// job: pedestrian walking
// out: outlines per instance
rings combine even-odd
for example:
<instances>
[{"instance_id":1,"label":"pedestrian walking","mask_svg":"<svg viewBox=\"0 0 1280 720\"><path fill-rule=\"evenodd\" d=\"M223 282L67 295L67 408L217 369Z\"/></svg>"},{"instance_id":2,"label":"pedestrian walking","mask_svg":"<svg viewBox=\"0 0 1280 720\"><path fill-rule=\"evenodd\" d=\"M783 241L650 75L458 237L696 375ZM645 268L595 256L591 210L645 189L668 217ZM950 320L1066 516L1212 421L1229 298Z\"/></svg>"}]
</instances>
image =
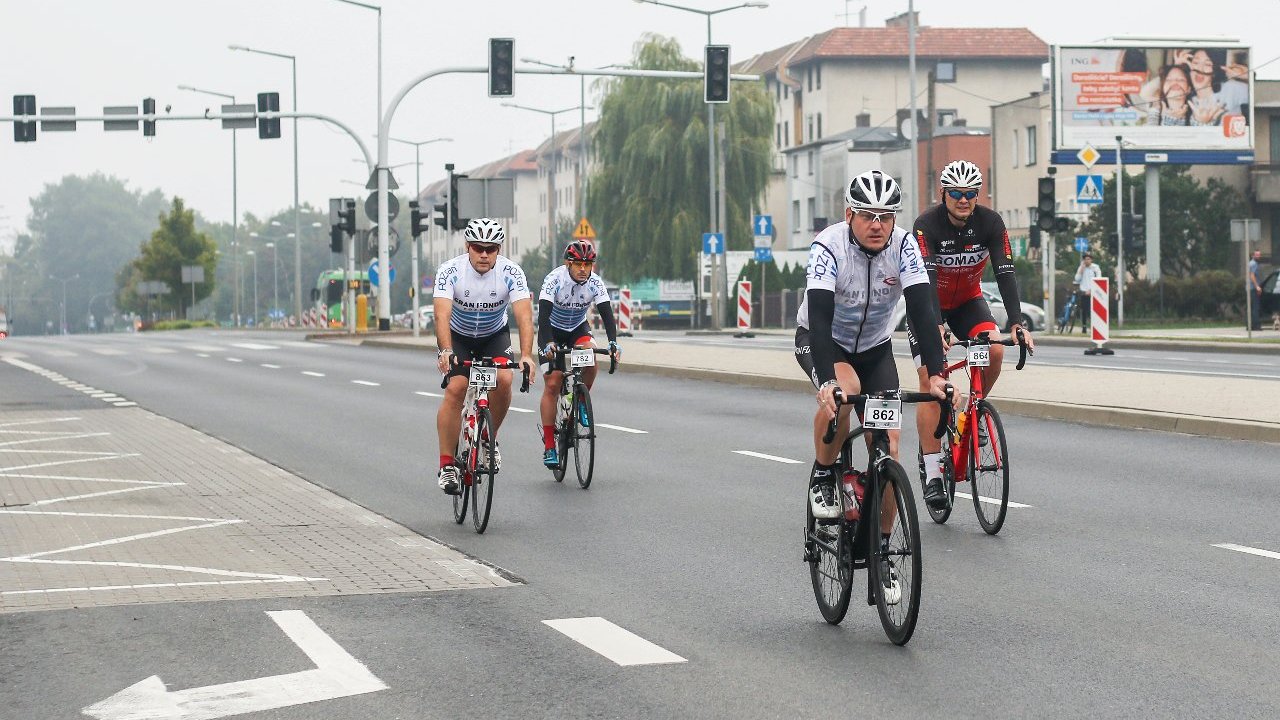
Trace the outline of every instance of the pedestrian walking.
<instances>
[{"instance_id":1,"label":"pedestrian walking","mask_svg":"<svg viewBox=\"0 0 1280 720\"><path fill-rule=\"evenodd\" d=\"M1262 251L1255 249L1247 267L1247 278L1246 286L1250 296L1250 315L1249 322L1251 330L1258 331L1262 329L1260 318L1260 309L1262 288L1259 279L1259 265Z\"/></svg>"},{"instance_id":2,"label":"pedestrian walking","mask_svg":"<svg viewBox=\"0 0 1280 720\"><path fill-rule=\"evenodd\" d=\"M1098 266L1093 263L1092 255L1087 252L1082 255L1082 261L1075 274L1074 281L1077 287L1076 298L1080 313L1081 332L1087 334L1090 326L1090 316L1091 296L1094 278L1101 277L1101 272Z\"/></svg>"}]
</instances>

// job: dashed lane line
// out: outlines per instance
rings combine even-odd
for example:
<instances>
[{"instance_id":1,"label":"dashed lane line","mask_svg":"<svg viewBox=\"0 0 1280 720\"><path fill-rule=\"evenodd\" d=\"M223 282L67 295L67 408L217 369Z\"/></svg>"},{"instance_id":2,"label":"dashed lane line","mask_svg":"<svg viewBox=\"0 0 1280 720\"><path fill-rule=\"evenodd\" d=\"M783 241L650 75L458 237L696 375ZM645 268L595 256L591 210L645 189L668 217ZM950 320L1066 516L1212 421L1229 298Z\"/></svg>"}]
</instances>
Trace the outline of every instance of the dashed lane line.
<instances>
[{"instance_id":1,"label":"dashed lane line","mask_svg":"<svg viewBox=\"0 0 1280 720\"><path fill-rule=\"evenodd\" d=\"M326 374L313 371L301 371L301 374L313 377L325 377Z\"/></svg>"},{"instance_id":2,"label":"dashed lane line","mask_svg":"<svg viewBox=\"0 0 1280 720\"><path fill-rule=\"evenodd\" d=\"M603 423L596 423L596 427L614 430L632 434L648 434L648 431L621 426Z\"/></svg>"},{"instance_id":3,"label":"dashed lane line","mask_svg":"<svg viewBox=\"0 0 1280 720\"><path fill-rule=\"evenodd\" d=\"M752 451L746 450L733 450L734 453L746 456L787 464L803 464L803 461Z\"/></svg>"},{"instance_id":4,"label":"dashed lane line","mask_svg":"<svg viewBox=\"0 0 1280 720\"><path fill-rule=\"evenodd\" d=\"M1230 543L1219 543L1212 546L1228 550L1265 557L1272 559L1280 560L1280 552L1278 552Z\"/></svg>"},{"instance_id":5,"label":"dashed lane line","mask_svg":"<svg viewBox=\"0 0 1280 720\"><path fill-rule=\"evenodd\" d=\"M236 363L242 363L244 359L233 357L228 357L224 358L229 362Z\"/></svg>"},{"instance_id":6,"label":"dashed lane line","mask_svg":"<svg viewBox=\"0 0 1280 720\"><path fill-rule=\"evenodd\" d=\"M272 364L266 363L262 363L260 367L271 369L279 369L282 367L279 365Z\"/></svg>"},{"instance_id":7,"label":"dashed lane line","mask_svg":"<svg viewBox=\"0 0 1280 720\"><path fill-rule=\"evenodd\" d=\"M370 381L362 380L352 380L351 382L354 384L376 387L382 385L379 383Z\"/></svg>"},{"instance_id":8,"label":"dashed lane line","mask_svg":"<svg viewBox=\"0 0 1280 720\"><path fill-rule=\"evenodd\" d=\"M620 666L683 663L687 660L601 617L585 617L542 621L547 625Z\"/></svg>"},{"instance_id":9,"label":"dashed lane line","mask_svg":"<svg viewBox=\"0 0 1280 720\"><path fill-rule=\"evenodd\" d=\"M436 398L444 398L443 394L423 391L415 391L415 394L422 396Z\"/></svg>"},{"instance_id":10,"label":"dashed lane line","mask_svg":"<svg viewBox=\"0 0 1280 720\"><path fill-rule=\"evenodd\" d=\"M1011 508L1032 508L1033 506L1008 500L1007 506ZM999 500L983 496L979 496L979 501L985 503L999 506ZM954 496L972 500L972 495L957 491Z\"/></svg>"}]
</instances>

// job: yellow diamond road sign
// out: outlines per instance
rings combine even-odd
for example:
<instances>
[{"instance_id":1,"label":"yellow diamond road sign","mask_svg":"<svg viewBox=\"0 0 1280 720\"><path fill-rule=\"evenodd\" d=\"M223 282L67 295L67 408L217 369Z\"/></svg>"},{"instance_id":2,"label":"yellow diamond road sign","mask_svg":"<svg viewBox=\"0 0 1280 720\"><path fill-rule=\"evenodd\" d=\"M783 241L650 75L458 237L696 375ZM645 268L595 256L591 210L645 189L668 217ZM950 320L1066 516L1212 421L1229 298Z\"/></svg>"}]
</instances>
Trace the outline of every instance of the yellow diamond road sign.
<instances>
[{"instance_id":1,"label":"yellow diamond road sign","mask_svg":"<svg viewBox=\"0 0 1280 720\"><path fill-rule=\"evenodd\" d=\"M1100 153L1090 145L1086 144L1086 146L1077 153L1076 157L1085 165L1086 169L1091 168L1101 157Z\"/></svg>"},{"instance_id":2,"label":"yellow diamond road sign","mask_svg":"<svg viewBox=\"0 0 1280 720\"><path fill-rule=\"evenodd\" d=\"M584 216L580 221L575 230L572 236L576 239L592 240L596 239L596 234L593 228Z\"/></svg>"}]
</instances>

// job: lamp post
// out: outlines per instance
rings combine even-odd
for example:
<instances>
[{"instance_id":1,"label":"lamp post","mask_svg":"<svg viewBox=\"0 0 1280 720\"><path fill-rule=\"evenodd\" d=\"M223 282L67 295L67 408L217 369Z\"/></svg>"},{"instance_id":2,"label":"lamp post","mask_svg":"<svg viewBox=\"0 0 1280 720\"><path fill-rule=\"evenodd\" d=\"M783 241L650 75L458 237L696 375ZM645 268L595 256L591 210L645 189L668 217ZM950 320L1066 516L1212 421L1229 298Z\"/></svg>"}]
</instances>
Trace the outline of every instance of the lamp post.
<instances>
[{"instance_id":1,"label":"lamp post","mask_svg":"<svg viewBox=\"0 0 1280 720\"><path fill-rule=\"evenodd\" d=\"M233 286L233 324L238 327L241 323L241 286L237 232L238 225L237 153L236 139L238 131L234 127L232 131L233 147L233 195L232 242L234 275ZM234 95L192 87L187 85L179 85L177 89L229 99L234 104L236 100Z\"/></svg>"},{"instance_id":2,"label":"lamp post","mask_svg":"<svg viewBox=\"0 0 1280 720\"><path fill-rule=\"evenodd\" d=\"M336 0L339 2L375 11L377 15L377 97L375 127L375 137L378 133L382 119L383 104L382 99L382 7L351 0Z\"/></svg>"},{"instance_id":3,"label":"lamp post","mask_svg":"<svg viewBox=\"0 0 1280 720\"><path fill-rule=\"evenodd\" d=\"M293 207L295 244L294 245L295 285L294 289L295 299L295 313L300 318L302 313L301 286L301 259L300 242L301 234L299 208L298 122L296 116L293 120L293 145L294 191ZM292 111L297 113L297 85L296 56L288 54L251 48L239 45L228 45L229 49L249 52L289 60L291 64L292 84Z\"/></svg>"},{"instance_id":4,"label":"lamp post","mask_svg":"<svg viewBox=\"0 0 1280 720\"><path fill-rule=\"evenodd\" d=\"M709 204L709 232L720 233L725 218L719 218L717 213L718 201L715 154L715 104L706 102L707 110L708 159ZM752 1L714 10L706 10L655 0L634 0L641 4L650 4L704 15L707 23L707 45L712 44L712 16L718 14L742 8L754 8L763 9L768 7L768 2ZM713 311L712 328L719 328L720 319ZM716 283L713 277L713 298L715 297ZM695 278L695 289L700 283Z\"/></svg>"},{"instance_id":5,"label":"lamp post","mask_svg":"<svg viewBox=\"0 0 1280 720\"><path fill-rule=\"evenodd\" d=\"M59 319L60 335L68 335L66 312L66 287L68 282L80 278L78 273L64 279L49 275L50 279L62 283L62 295Z\"/></svg>"},{"instance_id":6,"label":"lamp post","mask_svg":"<svg viewBox=\"0 0 1280 720\"><path fill-rule=\"evenodd\" d=\"M556 115L579 109L580 105L558 110L549 110L521 105L515 103L503 102L502 106L535 112L551 116L551 130L550 147L551 159L547 164L548 172L548 219L547 238L548 254L550 261L549 271L554 270L556 266L555 252L554 248L556 212L555 191Z\"/></svg>"},{"instance_id":7,"label":"lamp post","mask_svg":"<svg viewBox=\"0 0 1280 720\"><path fill-rule=\"evenodd\" d=\"M278 284L278 253L275 242L266 242L265 247L272 250L272 260L273 266L272 270L273 276L273 302L272 311L269 313L274 321L274 312L279 311Z\"/></svg>"},{"instance_id":8,"label":"lamp post","mask_svg":"<svg viewBox=\"0 0 1280 720\"><path fill-rule=\"evenodd\" d=\"M253 319L255 327L257 326L258 310L258 295L257 272L257 268L256 251L247 249L246 254L252 257L253 261Z\"/></svg>"},{"instance_id":9,"label":"lamp post","mask_svg":"<svg viewBox=\"0 0 1280 720\"><path fill-rule=\"evenodd\" d=\"M418 337L420 333L420 295L422 286L419 267L421 254L420 237L411 237L411 261L412 331L414 337ZM422 141L412 141L389 137L389 140L414 146L415 150L415 188L414 201L420 201L421 190L420 171L420 146L440 142L452 142L452 138L441 137Z\"/></svg>"},{"instance_id":10,"label":"lamp post","mask_svg":"<svg viewBox=\"0 0 1280 720\"><path fill-rule=\"evenodd\" d=\"M580 142L578 170L577 197L578 201L577 216L586 217L586 167L587 145L585 130L585 112L587 108L585 101L585 75L581 75L580 80ZM574 58L570 57L568 65L559 65L525 57L521 58L521 62L552 68L563 69L570 72L574 72ZM620 66L616 64L609 64L594 69L605 69Z\"/></svg>"}]
</instances>

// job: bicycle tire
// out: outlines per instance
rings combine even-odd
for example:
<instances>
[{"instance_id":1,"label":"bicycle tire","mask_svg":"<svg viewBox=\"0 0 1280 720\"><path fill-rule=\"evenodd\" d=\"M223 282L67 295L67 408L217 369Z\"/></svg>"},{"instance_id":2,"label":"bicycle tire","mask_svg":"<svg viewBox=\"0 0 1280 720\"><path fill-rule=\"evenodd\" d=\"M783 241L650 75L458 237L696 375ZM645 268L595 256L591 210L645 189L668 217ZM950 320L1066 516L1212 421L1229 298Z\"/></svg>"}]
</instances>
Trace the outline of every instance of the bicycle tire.
<instances>
[{"instance_id":1,"label":"bicycle tire","mask_svg":"<svg viewBox=\"0 0 1280 720\"><path fill-rule=\"evenodd\" d=\"M454 520L456 524L461 524L466 520L470 493L470 484L466 480L469 470L464 467L460 469L460 487L459 494L453 496L453 506Z\"/></svg>"},{"instance_id":2,"label":"bicycle tire","mask_svg":"<svg viewBox=\"0 0 1280 720\"><path fill-rule=\"evenodd\" d=\"M979 446L976 452L970 452L969 471L975 510L983 530L990 535L996 535L1002 527L1007 514L1009 486L1009 466L1005 433L998 412L988 401L982 400L978 408L978 426L987 425L988 441L987 446Z\"/></svg>"},{"instance_id":3,"label":"bicycle tire","mask_svg":"<svg viewBox=\"0 0 1280 720\"><path fill-rule=\"evenodd\" d=\"M473 525L477 533L484 533L488 526L493 496L493 486L496 473L489 460L493 457L496 438L493 428L489 408L480 408L476 418L476 445L471 452L476 459L473 463L474 469L472 487L472 509Z\"/></svg>"},{"instance_id":4,"label":"bicycle tire","mask_svg":"<svg viewBox=\"0 0 1280 720\"><path fill-rule=\"evenodd\" d=\"M595 429L593 411L588 389L585 384L579 383L575 390L575 407L572 421L575 468L579 484L582 489L587 489L591 484L594 466L594 449ZM586 425L581 424L584 416L587 421Z\"/></svg>"},{"instance_id":5,"label":"bicycle tire","mask_svg":"<svg viewBox=\"0 0 1280 720\"><path fill-rule=\"evenodd\" d=\"M932 520L938 524L945 524L949 518L954 507L956 483L954 473L947 471L951 464L951 445L949 433L943 435L940 451L942 456L941 461L943 486L948 499L947 505L941 509L934 509L925 502L925 506ZM923 462L923 454L921 449L919 456L919 474L922 490L927 479Z\"/></svg>"},{"instance_id":6,"label":"bicycle tire","mask_svg":"<svg viewBox=\"0 0 1280 720\"><path fill-rule=\"evenodd\" d=\"M557 451L557 465L551 468L553 476L556 482L562 482L567 471L568 463L567 453L570 443L568 419L563 413L559 400L557 400L554 440Z\"/></svg>"},{"instance_id":7,"label":"bicycle tire","mask_svg":"<svg viewBox=\"0 0 1280 720\"><path fill-rule=\"evenodd\" d=\"M806 558L810 567L811 582L818 607L825 621L836 626L845 618L850 602L854 572L853 565L852 538L843 520L830 524L819 524L813 516L806 492L806 531L805 540Z\"/></svg>"},{"instance_id":8,"label":"bicycle tire","mask_svg":"<svg viewBox=\"0 0 1280 720\"><path fill-rule=\"evenodd\" d=\"M905 645L913 634L919 614L922 579L922 563L919 528L913 497L905 472L897 462L886 458L879 470L880 480L872 502L873 510L866 522L875 521L875 526L868 528L876 549L870 553L869 572L878 613L886 636L896 645ZM879 548L879 519L884 511L884 497L887 493L893 500L896 514L890 535L887 553ZM883 558L890 559L897 571L898 599L896 603L888 599L881 574L881 562Z\"/></svg>"}]
</instances>

